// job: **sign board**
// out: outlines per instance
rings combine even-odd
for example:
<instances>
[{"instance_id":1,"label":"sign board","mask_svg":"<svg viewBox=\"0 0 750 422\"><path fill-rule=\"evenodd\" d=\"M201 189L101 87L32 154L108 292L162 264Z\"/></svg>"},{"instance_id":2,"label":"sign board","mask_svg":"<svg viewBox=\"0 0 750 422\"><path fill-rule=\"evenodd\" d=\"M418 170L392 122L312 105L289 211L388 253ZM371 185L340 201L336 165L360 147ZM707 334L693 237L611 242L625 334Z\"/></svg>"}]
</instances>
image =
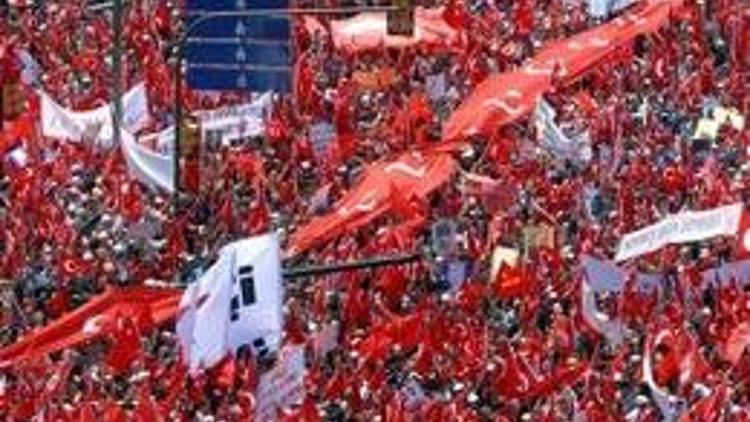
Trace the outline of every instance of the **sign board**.
<instances>
[{"instance_id":1,"label":"sign board","mask_svg":"<svg viewBox=\"0 0 750 422\"><path fill-rule=\"evenodd\" d=\"M331 140L335 138L336 134L335 127L329 122L323 121L310 126L310 140L312 144L314 154L318 158L324 157L327 151Z\"/></svg>"},{"instance_id":2,"label":"sign board","mask_svg":"<svg viewBox=\"0 0 750 422\"><path fill-rule=\"evenodd\" d=\"M321 359L338 346L338 340L340 332L340 325L337 321L333 321L324 327L314 335L311 341L311 348L316 359Z\"/></svg>"},{"instance_id":3,"label":"sign board","mask_svg":"<svg viewBox=\"0 0 750 422\"><path fill-rule=\"evenodd\" d=\"M392 11L387 11L387 34L390 35L405 36L410 37L414 35L415 27L414 9L411 3L411 0L395 0L393 4L398 8Z\"/></svg>"},{"instance_id":4,"label":"sign board","mask_svg":"<svg viewBox=\"0 0 750 422\"><path fill-rule=\"evenodd\" d=\"M273 368L260 376L256 394L257 399L256 420L263 421L275 420L277 411L281 408L298 404L304 399L304 379L305 371L304 348L300 346L288 346L281 350L279 358Z\"/></svg>"},{"instance_id":5,"label":"sign board","mask_svg":"<svg viewBox=\"0 0 750 422\"><path fill-rule=\"evenodd\" d=\"M524 228L522 233L523 237L524 253L527 254L541 247L553 248L555 247L554 230L550 225L543 223L535 226L528 226Z\"/></svg>"},{"instance_id":6,"label":"sign board","mask_svg":"<svg viewBox=\"0 0 750 422\"><path fill-rule=\"evenodd\" d=\"M291 84L291 25L288 13L283 12L288 8L288 0L233 1L187 0L187 26L191 28L186 41L187 82L191 88L202 90L240 90L290 92ZM259 12L252 16L225 16L206 18L206 12L248 12Z\"/></svg>"},{"instance_id":7,"label":"sign board","mask_svg":"<svg viewBox=\"0 0 750 422\"><path fill-rule=\"evenodd\" d=\"M451 220L440 220L433 225L432 232L432 238L433 248L436 255L445 257L455 254L457 246L456 241L457 230L455 222Z\"/></svg>"}]
</instances>

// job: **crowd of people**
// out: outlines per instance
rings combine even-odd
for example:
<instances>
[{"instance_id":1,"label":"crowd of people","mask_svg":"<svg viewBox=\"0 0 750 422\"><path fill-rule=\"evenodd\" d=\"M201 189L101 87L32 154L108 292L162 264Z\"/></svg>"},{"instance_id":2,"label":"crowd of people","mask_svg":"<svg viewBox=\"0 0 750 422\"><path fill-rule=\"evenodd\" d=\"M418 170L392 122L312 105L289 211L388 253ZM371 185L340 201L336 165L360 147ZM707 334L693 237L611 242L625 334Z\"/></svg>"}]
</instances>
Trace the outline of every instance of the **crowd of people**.
<instances>
[{"instance_id":1,"label":"crowd of people","mask_svg":"<svg viewBox=\"0 0 750 422\"><path fill-rule=\"evenodd\" d=\"M720 349L748 314L748 293L742 285L706 289L697 280L701 271L743 259L731 237L667 247L633 261L628 271L670 275L654 292L627 287L621 293L598 295L599 307L624 324L624 341L614 345L583 318L581 256L609 259L622 236L680 210L702 210L739 202L748 203L750 127L723 126L714 139L692 139L696 123L717 103L748 116L750 101L750 10L739 1L686 1L681 11L653 35L642 37L572 83L558 84L544 97L557 111L561 126L588 131L593 157L585 163L557 159L540 146L531 115L488 136L476 135L453 155L462 170L429 198L286 261L290 267L419 252L429 256L434 243L432 223L447 219L456 223L459 254L469 264L465 281L451 290L430 261L306 278L285 283L285 343L306 344L323 327L337 326L336 347L319 356L309 352L303 403L279 411L278 420L640 420L749 420L748 354L730 363ZM0 273L4 288L0 344L7 346L68 313L111 286L185 283L215 258L219 248L231 241L276 229L285 241L314 216L334 211L336 202L355 185L367 164L416 149L426 154L441 143L441 128L452 111L488 76L517 68L545 44L603 23L587 13L585 2L533 0L495 2L450 0L441 4L445 19L461 36L461 44L351 52L338 50L326 34L307 32L304 20L296 21L295 95L278 95L264 135L205 152L206 170L186 183L192 190L176 198L131 179L120 150L36 136L22 140L26 161L3 160L0 189ZM188 376L181 361L172 322L147 333L125 323L102 340L0 370L0 415L8 421L253 420L257 379L270 363L242 354L196 376ZM27 51L40 65L38 79L29 85L25 115L39 115L34 89L41 89L71 109L92 109L111 100L110 12L89 10L84 1L67 0L11 10L1 26L3 83L21 80L23 67L17 53ZM174 93L172 41L180 29L180 1L141 0L129 2L125 22L124 87L145 80L152 120L148 133L171 126ZM465 173L486 175L513 189L512 202L498 208L466 188ZM183 89L186 109L210 109L247 100L245 93L209 94ZM554 229L554 245L524 248L523 228L544 223ZM357 85L354 72L394 68L396 79L376 89ZM655 334L666 329L672 338L652 351L658 393L646 383L642 365ZM496 246L521 250L519 262L491 277L490 262ZM331 121L337 133L323 153L312 147L310 124ZM439 98L426 95L427 76L444 73L446 88ZM659 400L663 391L668 397L668 411Z\"/></svg>"}]
</instances>

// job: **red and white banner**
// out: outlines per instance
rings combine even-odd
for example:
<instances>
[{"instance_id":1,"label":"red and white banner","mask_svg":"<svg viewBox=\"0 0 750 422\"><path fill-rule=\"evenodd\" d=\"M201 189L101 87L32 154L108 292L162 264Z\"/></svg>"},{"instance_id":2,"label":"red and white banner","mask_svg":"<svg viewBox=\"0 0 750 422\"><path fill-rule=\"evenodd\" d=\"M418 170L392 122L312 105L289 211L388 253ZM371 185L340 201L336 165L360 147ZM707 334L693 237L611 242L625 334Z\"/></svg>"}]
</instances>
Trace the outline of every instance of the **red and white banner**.
<instances>
[{"instance_id":1,"label":"red and white banner","mask_svg":"<svg viewBox=\"0 0 750 422\"><path fill-rule=\"evenodd\" d=\"M743 210L743 205L739 203L705 211L690 211L668 216L657 223L625 235L618 246L614 261L618 262L637 257L657 250L669 244L692 242L703 240L722 235L736 235L740 226L740 220Z\"/></svg>"},{"instance_id":2,"label":"red and white banner","mask_svg":"<svg viewBox=\"0 0 750 422\"><path fill-rule=\"evenodd\" d=\"M394 192L398 192L399 196L408 199L414 197L424 199L432 192L449 181L456 169L456 162L448 154L436 154L424 155L417 153L406 153L394 161L371 164L366 170L360 182L332 207L332 212L326 215L314 218L291 237L290 246L286 255L293 256L333 239L346 232L355 231L394 209Z\"/></svg>"},{"instance_id":3,"label":"red and white banner","mask_svg":"<svg viewBox=\"0 0 750 422\"><path fill-rule=\"evenodd\" d=\"M682 5L682 0L670 0L647 3L644 7L625 14L605 24L565 39L549 43L534 57L528 60L521 69L493 76L484 80L450 117L444 128L443 140L453 141L476 134L492 135L497 128L513 122L531 112L542 94L552 88L554 78L563 83L572 83L618 49L630 43L639 35L650 33L661 27L669 19L670 13Z\"/></svg>"},{"instance_id":4,"label":"red and white banner","mask_svg":"<svg viewBox=\"0 0 750 422\"><path fill-rule=\"evenodd\" d=\"M106 321L111 321L118 315L131 316L142 332L172 319L176 314L181 292L175 289L164 289L144 287L131 287L122 289L114 288L106 291L81 307L38 330L32 331L15 343L0 350L0 367L7 367L18 362L36 358L65 349L108 334L104 327Z\"/></svg>"},{"instance_id":5,"label":"red and white banner","mask_svg":"<svg viewBox=\"0 0 750 422\"><path fill-rule=\"evenodd\" d=\"M392 48L403 48L415 46L448 49L461 45L462 34L448 24L443 17L444 7L430 8L416 7L415 12L415 24L414 35L410 37L387 35L387 21L385 12L368 12L359 14L351 18L330 21L331 34L335 47L339 49L354 52L385 47ZM312 33L326 31L325 27L315 18L307 17L305 23L308 31Z\"/></svg>"},{"instance_id":6,"label":"red and white banner","mask_svg":"<svg viewBox=\"0 0 750 422\"><path fill-rule=\"evenodd\" d=\"M272 104L272 95L270 92L258 96L248 103L208 110L198 110L193 114L198 118L203 139L205 140L209 132L216 132L220 134L223 144L227 145L234 140L262 135L265 131L265 121L270 112Z\"/></svg>"}]
</instances>

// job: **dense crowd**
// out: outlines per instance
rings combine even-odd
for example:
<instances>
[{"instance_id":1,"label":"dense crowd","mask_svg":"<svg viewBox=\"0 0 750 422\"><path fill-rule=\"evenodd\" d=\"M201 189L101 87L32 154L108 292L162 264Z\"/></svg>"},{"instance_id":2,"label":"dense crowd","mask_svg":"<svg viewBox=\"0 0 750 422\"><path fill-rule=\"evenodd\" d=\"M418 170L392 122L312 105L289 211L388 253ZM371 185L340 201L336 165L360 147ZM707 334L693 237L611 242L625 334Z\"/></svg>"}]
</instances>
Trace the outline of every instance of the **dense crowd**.
<instances>
[{"instance_id":1,"label":"dense crowd","mask_svg":"<svg viewBox=\"0 0 750 422\"><path fill-rule=\"evenodd\" d=\"M651 36L643 37L572 84L557 84L546 97L564 127L589 131L593 159L587 164L556 160L540 147L530 118L501 128L492 136L474 136L454 155L463 171L428 199L288 261L288 265L338 262L417 251L430 255L433 222L447 218L457 223L460 255L471 264L468 277L455 292L449 291L429 261L296 280L286 283L285 343L305 343L322 327L338 324L337 348L308 360L304 403L280 413L280 420L659 420L664 413L641 371L647 344L660 329L669 329L674 339L654 352L656 380L686 420L747 420L750 416L747 354L733 365L718 348L749 313L744 286L705 290L695 280L699 272L742 258L730 237L668 247L636 260L629 270L671 275L655 292L627 287L621 294L599 295L599 307L625 323L624 341L616 346L592 329L581 315L581 256L612 257L620 237L675 212L748 201L750 128L723 126L714 140L692 138L695 123L715 104L750 112L750 13L737 1L686 2L685 11ZM516 68L544 44L602 23L588 16L584 5L559 1L471 2L452 0L444 4L446 20L463 35L462 45L350 53L335 49L330 40L296 23L297 48L296 95L278 96L264 135L206 152L207 169L188 183L194 191L176 199L131 179L119 150L40 137L24 140L28 161L23 167L5 159L0 190L0 275L6 280L0 344L8 345L76 308L110 285L183 283L211 262L221 245L248 236L278 229L285 239L314 216L333 210L332 205L356 183L366 164L411 150L427 152L441 141L442 123L486 76ZM95 343L0 371L0 414L6 420L247 420L253 416L255 384L268 363L244 354L194 378L185 374L171 323L149 333L125 324ZM15 10L1 25L3 78L21 78L17 52L25 50L42 65L37 85L30 88L26 114L39 112L32 88L41 88L67 107L87 110L110 101L112 35L108 12L86 10L85 2L68 0ZM129 1L125 25L125 87L146 80L154 132L172 124L172 39L178 31L179 6L166 1ZM497 279L490 278L490 258L497 245L522 250L523 228L542 222L555 228L555 246L524 251L516 268L504 268ZM463 173L487 175L515 189L511 206L498 208L465 190ZM247 96L185 91L184 104L192 110L242 102ZM393 67L398 78L380 90L363 89L352 80L353 72ZM323 154L314 151L309 134L311 122L332 121L337 134ZM432 99L424 93L427 75L446 74L445 95ZM503 277L519 277L523 288L510 295L499 286ZM688 371L671 356L689 351L694 354Z\"/></svg>"}]
</instances>

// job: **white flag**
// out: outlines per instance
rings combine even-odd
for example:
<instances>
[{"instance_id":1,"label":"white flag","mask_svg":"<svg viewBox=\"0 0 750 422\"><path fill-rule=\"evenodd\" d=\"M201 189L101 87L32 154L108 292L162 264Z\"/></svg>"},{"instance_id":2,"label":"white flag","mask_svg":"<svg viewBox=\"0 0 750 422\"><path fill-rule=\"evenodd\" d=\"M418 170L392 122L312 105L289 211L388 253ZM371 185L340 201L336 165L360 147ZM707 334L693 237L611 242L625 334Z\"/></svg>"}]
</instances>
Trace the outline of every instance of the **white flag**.
<instances>
[{"instance_id":1,"label":"white flag","mask_svg":"<svg viewBox=\"0 0 750 422\"><path fill-rule=\"evenodd\" d=\"M556 158L562 160L567 159L576 162L588 163L592 157L592 152L590 144L589 137L587 132L580 133L574 136L568 136L563 131L555 122L556 112L549 103L542 99L538 103L534 113L537 135L540 139L542 145Z\"/></svg>"},{"instance_id":2,"label":"white flag","mask_svg":"<svg viewBox=\"0 0 750 422\"><path fill-rule=\"evenodd\" d=\"M138 143L132 135L128 132L123 130L121 133L121 149L131 174L144 184L161 188L170 192L174 191L174 163L172 155L163 154L153 151Z\"/></svg>"},{"instance_id":3,"label":"white flag","mask_svg":"<svg viewBox=\"0 0 750 422\"><path fill-rule=\"evenodd\" d=\"M191 373L203 368L209 368L221 361L229 352L227 345L228 313L229 302L231 297L231 269L232 257L222 249L218 261L197 281L186 290L180 304L180 316L177 323L177 331L182 349Z\"/></svg>"},{"instance_id":4,"label":"white flag","mask_svg":"<svg viewBox=\"0 0 750 422\"><path fill-rule=\"evenodd\" d=\"M280 253L279 241L275 233L246 239L229 245L234 257L231 312L228 336L229 345L234 349L250 343L254 352L260 354L277 351L280 347L283 328L283 293L281 280Z\"/></svg>"},{"instance_id":5,"label":"white flag","mask_svg":"<svg viewBox=\"0 0 750 422\"><path fill-rule=\"evenodd\" d=\"M257 401L255 420L260 421L269 421L276 420L278 409L299 404L304 400L305 353L304 347L295 345L288 345L280 353L279 358L273 368L260 376L255 394Z\"/></svg>"},{"instance_id":6,"label":"white flag","mask_svg":"<svg viewBox=\"0 0 750 422\"><path fill-rule=\"evenodd\" d=\"M283 325L282 310L282 299L279 243L275 233L251 238L227 245L220 252L218 261L197 281L186 290L182 297L176 331L191 372L214 365L227 355L235 353L242 346L249 345L255 355L262 355L277 351L281 343Z\"/></svg>"}]
</instances>

